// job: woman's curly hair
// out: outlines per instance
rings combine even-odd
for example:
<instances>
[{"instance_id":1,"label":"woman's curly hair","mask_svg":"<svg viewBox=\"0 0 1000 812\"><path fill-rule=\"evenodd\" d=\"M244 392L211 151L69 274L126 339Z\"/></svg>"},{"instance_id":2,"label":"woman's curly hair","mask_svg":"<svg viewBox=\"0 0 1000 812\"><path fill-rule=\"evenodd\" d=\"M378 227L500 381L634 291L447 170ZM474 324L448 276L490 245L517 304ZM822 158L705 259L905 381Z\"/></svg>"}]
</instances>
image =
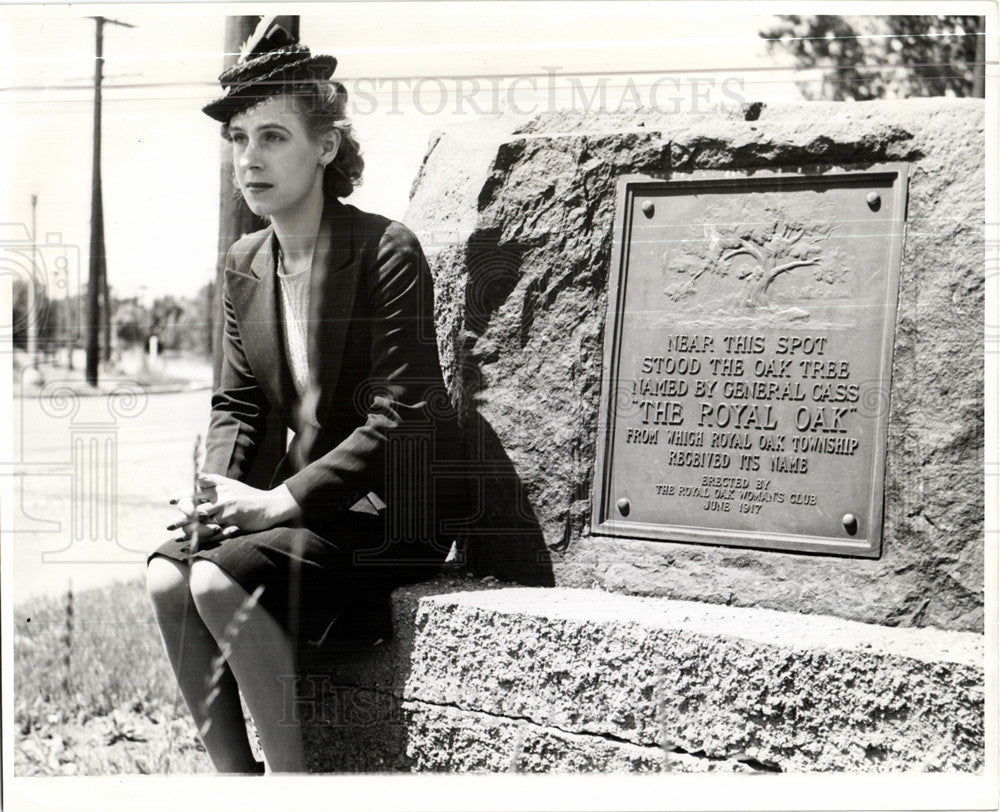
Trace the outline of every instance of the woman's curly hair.
<instances>
[{"instance_id":1,"label":"woman's curly hair","mask_svg":"<svg viewBox=\"0 0 1000 812\"><path fill-rule=\"evenodd\" d=\"M361 183L364 166L359 144L353 133L353 126L346 114L347 92L343 85L335 81L315 81L298 85L294 97L296 107L305 120L307 130L314 139L319 139L332 129L339 130L341 141L336 158L326 167L324 177L324 196L342 198L349 196L355 187Z\"/></svg>"},{"instance_id":2,"label":"woman's curly hair","mask_svg":"<svg viewBox=\"0 0 1000 812\"><path fill-rule=\"evenodd\" d=\"M280 93L272 93L260 100L259 104L278 94L291 99L295 110L301 115L310 136L318 141L332 129L336 129L341 137L340 145L335 159L325 168L323 182L324 198L346 198L362 181L364 163L359 144L353 133L353 126L346 114L347 92L343 85L338 82L329 80L297 81L281 88ZM231 141L228 122L222 126L222 136ZM240 192L234 174L233 181L236 194Z\"/></svg>"}]
</instances>

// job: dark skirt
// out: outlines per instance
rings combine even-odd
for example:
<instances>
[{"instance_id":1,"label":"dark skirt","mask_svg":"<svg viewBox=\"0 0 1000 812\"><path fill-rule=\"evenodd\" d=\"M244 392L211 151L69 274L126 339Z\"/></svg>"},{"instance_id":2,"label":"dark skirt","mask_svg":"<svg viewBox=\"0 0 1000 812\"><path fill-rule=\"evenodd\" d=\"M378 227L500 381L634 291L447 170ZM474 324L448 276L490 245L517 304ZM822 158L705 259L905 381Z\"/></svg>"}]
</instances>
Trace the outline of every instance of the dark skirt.
<instances>
[{"instance_id":1,"label":"dark skirt","mask_svg":"<svg viewBox=\"0 0 1000 812\"><path fill-rule=\"evenodd\" d=\"M211 560L251 595L261 586L257 603L281 624L296 642L309 647L367 645L392 634L388 599L393 588L433 577L446 555L438 550L421 550L419 560L410 555L399 557L400 548L385 544L385 523L382 516L348 510L339 515L334 529L323 528L322 535L308 528L283 526L237 536L218 542L203 543L192 553L190 540L180 538L165 542L148 557L161 556L183 563L196 559Z\"/></svg>"}]
</instances>

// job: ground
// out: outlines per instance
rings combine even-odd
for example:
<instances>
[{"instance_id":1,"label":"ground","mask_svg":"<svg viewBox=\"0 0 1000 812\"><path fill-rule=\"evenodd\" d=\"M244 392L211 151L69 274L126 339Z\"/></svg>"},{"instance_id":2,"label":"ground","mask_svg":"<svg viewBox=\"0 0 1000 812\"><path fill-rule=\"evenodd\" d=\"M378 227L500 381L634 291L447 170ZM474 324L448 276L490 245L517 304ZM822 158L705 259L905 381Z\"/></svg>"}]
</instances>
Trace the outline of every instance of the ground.
<instances>
[{"instance_id":1,"label":"ground","mask_svg":"<svg viewBox=\"0 0 1000 812\"><path fill-rule=\"evenodd\" d=\"M171 495L191 481L195 437L206 433L210 394L205 376L207 365L202 361L200 378L193 381L202 388L191 390L188 383L161 393L151 393L126 375L106 376L101 381L109 390L117 386L120 394L82 395L81 374L52 368L45 370L47 382L42 397L16 397L13 402L13 444L9 458L0 461L0 472L13 478L13 511L3 536L12 549L12 578L7 581L16 602L32 595L63 593L71 580L76 589L142 576L145 554L166 537L165 527L176 513L167 503ZM97 484L87 477L88 458L109 474L111 479Z\"/></svg>"},{"instance_id":2,"label":"ground","mask_svg":"<svg viewBox=\"0 0 1000 812\"><path fill-rule=\"evenodd\" d=\"M166 501L191 479L194 441L208 425L211 371L206 360L177 358L166 360L155 375L128 368L101 372L101 391L93 392L83 382L80 362L73 371L49 363L17 375L13 405L13 446L0 465L0 473L13 479L11 521L4 529L6 586L12 596L14 641L15 771L22 775L203 772L212 770L183 702L178 697L141 582L146 553L167 536L165 527L176 513ZM99 483L86 476L88 459L111 477Z\"/></svg>"}]
</instances>

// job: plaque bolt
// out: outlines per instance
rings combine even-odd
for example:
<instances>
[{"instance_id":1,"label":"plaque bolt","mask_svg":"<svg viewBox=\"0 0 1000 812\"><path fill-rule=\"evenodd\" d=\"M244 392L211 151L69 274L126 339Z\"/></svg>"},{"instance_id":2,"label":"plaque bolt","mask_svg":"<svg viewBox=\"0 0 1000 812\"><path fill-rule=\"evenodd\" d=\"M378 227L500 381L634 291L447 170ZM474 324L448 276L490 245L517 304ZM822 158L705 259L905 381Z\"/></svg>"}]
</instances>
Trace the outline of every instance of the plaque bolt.
<instances>
[{"instance_id":1,"label":"plaque bolt","mask_svg":"<svg viewBox=\"0 0 1000 812\"><path fill-rule=\"evenodd\" d=\"M880 207L881 203L881 197L877 192L871 191L866 196L866 201L868 205L873 211L877 211Z\"/></svg>"},{"instance_id":2,"label":"plaque bolt","mask_svg":"<svg viewBox=\"0 0 1000 812\"><path fill-rule=\"evenodd\" d=\"M618 509L622 516L628 516L630 509L630 500L626 498L622 498L617 501L616 505Z\"/></svg>"},{"instance_id":3,"label":"plaque bolt","mask_svg":"<svg viewBox=\"0 0 1000 812\"><path fill-rule=\"evenodd\" d=\"M642 205L642 210L646 217L651 219L654 214L655 210L654 203L650 200L645 200Z\"/></svg>"},{"instance_id":4,"label":"plaque bolt","mask_svg":"<svg viewBox=\"0 0 1000 812\"><path fill-rule=\"evenodd\" d=\"M843 516L842 521L846 532L850 535L855 535L858 530L858 522L857 518L854 514L848 513Z\"/></svg>"}]
</instances>

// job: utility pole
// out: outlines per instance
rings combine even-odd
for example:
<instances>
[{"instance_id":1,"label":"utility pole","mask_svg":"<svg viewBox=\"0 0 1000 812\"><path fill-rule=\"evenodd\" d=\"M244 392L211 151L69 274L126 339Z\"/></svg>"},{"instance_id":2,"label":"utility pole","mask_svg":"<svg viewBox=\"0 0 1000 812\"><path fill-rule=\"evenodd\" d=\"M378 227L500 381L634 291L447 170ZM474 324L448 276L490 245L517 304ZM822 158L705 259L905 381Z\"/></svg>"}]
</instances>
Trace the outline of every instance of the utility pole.
<instances>
[{"instance_id":1,"label":"utility pole","mask_svg":"<svg viewBox=\"0 0 1000 812\"><path fill-rule=\"evenodd\" d=\"M230 246L243 235L263 228L266 223L251 212L241 197L234 198L231 192L233 181L232 149L228 143L222 141L221 160L221 173L220 218L216 282L212 290L211 313L214 385L218 387L220 380L222 356L222 333L223 329L221 299L224 282L224 268L225 256ZM261 19L259 15L230 16L226 19L224 69L231 67L236 61L242 45L253 33ZM275 22L281 25L294 37L299 36L299 16L283 15L275 18Z\"/></svg>"},{"instance_id":2,"label":"utility pole","mask_svg":"<svg viewBox=\"0 0 1000 812\"><path fill-rule=\"evenodd\" d=\"M105 362L111 362L111 329L112 309L105 256L102 252L101 283L101 295L102 299L101 320L103 336L102 345L102 357Z\"/></svg>"},{"instance_id":3,"label":"utility pole","mask_svg":"<svg viewBox=\"0 0 1000 812\"><path fill-rule=\"evenodd\" d=\"M986 53L985 46L986 42L985 21L985 17L978 17L979 24L975 33L975 40L976 44L974 61L972 97L985 98L985 75Z\"/></svg>"},{"instance_id":4,"label":"utility pole","mask_svg":"<svg viewBox=\"0 0 1000 812\"><path fill-rule=\"evenodd\" d=\"M31 276L27 286L27 349L29 364L33 366L37 364L37 349L38 323L36 283L38 275L37 260L37 241L36 218L37 194L31 194L32 216L32 253Z\"/></svg>"},{"instance_id":5,"label":"utility pole","mask_svg":"<svg viewBox=\"0 0 1000 812\"><path fill-rule=\"evenodd\" d=\"M96 386L98 378L99 346L99 331L101 323L100 298L106 287L106 274L101 173L101 93L103 58L103 27L106 23L131 28L136 26L96 15L96 45L94 103L94 121L91 218L87 306L86 382L91 386ZM110 323L110 303L104 295L106 315Z\"/></svg>"}]
</instances>

